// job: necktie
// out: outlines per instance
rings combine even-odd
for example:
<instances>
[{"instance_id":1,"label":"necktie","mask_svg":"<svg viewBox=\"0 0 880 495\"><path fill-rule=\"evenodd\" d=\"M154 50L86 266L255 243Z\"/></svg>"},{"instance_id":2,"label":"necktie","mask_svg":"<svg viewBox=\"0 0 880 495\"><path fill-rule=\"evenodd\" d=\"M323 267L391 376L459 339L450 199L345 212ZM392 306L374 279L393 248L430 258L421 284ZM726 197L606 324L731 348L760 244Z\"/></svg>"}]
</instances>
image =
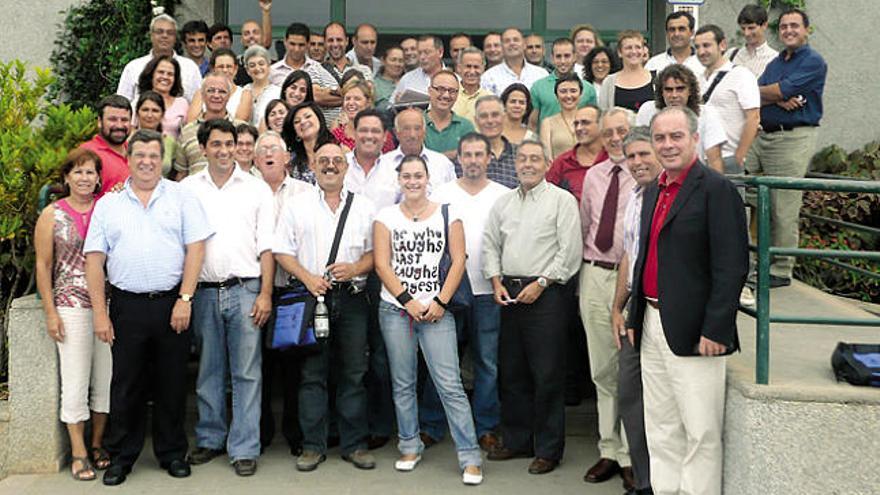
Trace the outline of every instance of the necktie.
<instances>
[{"instance_id":1,"label":"necktie","mask_svg":"<svg viewBox=\"0 0 880 495\"><path fill-rule=\"evenodd\" d=\"M602 252L606 252L613 246L615 225L617 213L619 190L619 173L622 167L615 165L612 170L612 176L606 192L595 242L596 248Z\"/></svg>"}]
</instances>

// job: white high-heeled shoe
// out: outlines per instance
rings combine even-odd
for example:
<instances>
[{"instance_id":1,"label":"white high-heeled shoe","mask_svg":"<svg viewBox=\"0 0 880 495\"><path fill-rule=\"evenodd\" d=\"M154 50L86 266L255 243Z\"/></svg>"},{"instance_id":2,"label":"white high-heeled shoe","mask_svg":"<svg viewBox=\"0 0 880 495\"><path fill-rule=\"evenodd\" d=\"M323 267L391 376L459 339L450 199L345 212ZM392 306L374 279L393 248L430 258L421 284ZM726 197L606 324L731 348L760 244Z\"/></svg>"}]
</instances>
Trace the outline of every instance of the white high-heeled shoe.
<instances>
[{"instance_id":1,"label":"white high-heeled shoe","mask_svg":"<svg viewBox=\"0 0 880 495\"><path fill-rule=\"evenodd\" d=\"M421 455L417 455L414 459L408 460L397 460L394 465L395 469L402 472L408 472L414 470L417 465L421 460Z\"/></svg>"}]
</instances>

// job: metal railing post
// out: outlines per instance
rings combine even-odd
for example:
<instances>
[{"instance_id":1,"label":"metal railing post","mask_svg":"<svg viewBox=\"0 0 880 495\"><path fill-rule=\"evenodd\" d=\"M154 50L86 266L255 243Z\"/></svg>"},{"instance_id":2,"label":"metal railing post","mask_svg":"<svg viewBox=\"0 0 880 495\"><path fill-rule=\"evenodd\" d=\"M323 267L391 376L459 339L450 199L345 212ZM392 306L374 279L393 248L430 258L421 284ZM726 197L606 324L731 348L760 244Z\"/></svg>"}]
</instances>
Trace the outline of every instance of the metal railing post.
<instances>
[{"instance_id":1,"label":"metal railing post","mask_svg":"<svg viewBox=\"0 0 880 495\"><path fill-rule=\"evenodd\" d=\"M770 189L767 185L759 184L757 201L758 213L758 257L756 294L757 312L756 377L757 384L769 384L769 373L770 339L769 335L770 325L770 302L769 298L770 264L770 212L771 204Z\"/></svg>"}]
</instances>

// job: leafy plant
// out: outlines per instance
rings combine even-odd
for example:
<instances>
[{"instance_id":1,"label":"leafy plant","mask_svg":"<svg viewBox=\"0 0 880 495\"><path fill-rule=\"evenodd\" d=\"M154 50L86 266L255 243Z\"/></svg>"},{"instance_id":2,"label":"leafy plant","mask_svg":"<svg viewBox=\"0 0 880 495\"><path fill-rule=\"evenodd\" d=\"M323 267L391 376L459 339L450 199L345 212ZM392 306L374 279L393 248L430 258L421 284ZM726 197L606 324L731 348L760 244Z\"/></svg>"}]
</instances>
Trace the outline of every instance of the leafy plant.
<instances>
[{"instance_id":1,"label":"leafy plant","mask_svg":"<svg viewBox=\"0 0 880 495\"><path fill-rule=\"evenodd\" d=\"M96 115L88 106L75 111L68 104L52 105L47 98L48 90L55 79L47 69L36 68L31 75L23 62L16 60L9 62L0 62L0 296L0 329L5 330L7 311L13 299L31 291L33 287L34 254L32 244L32 235L38 215L38 195L43 185L59 180L58 167L68 151L96 133ZM0 376L5 375L5 359L0 365Z\"/></svg>"},{"instance_id":2,"label":"leafy plant","mask_svg":"<svg viewBox=\"0 0 880 495\"><path fill-rule=\"evenodd\" d=\"M57 79L51 95L68 103L75 108L95 105L102 97L115 91L119 78L126 63L150 52L149 25L154 13L161 9L172 17L179 0L89 0L67 9L64 22L60 26L51 60Z\"/></svg>"},{"instance_id":3,"label":"leafy plant","mask_svg":"<svg viewBox=\"0 0 880 495\"><path fill-rule=\"evenodd\" d=\"M805 282L833 293L866 301L880 302L880 278L844 269L816 259L804 258L798 260L794 274ZM840 193L814 191L804 194L803 212L875 228L880 228L880 194ZM812 167L814 171L854 178L880 180L880 142L874 141L848 154L838 146L830 146L820 151L813 159ZM821 249L832 249L852 251L875 251L880 249L880 236L840 227L826 222L802 216L800 221L801 247ZM880 264L866 260L846 260L845 262L871 273L880 274Z\"/></svg>"}]
</instances>

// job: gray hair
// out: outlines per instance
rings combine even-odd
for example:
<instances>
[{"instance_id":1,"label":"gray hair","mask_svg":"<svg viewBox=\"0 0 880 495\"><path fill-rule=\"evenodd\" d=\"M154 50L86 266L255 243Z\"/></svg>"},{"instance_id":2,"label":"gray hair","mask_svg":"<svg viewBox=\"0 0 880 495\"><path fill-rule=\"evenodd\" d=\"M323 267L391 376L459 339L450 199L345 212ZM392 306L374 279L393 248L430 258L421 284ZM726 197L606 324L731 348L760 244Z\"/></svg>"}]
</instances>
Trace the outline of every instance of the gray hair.
<instances>
[{"instance_id":1,"label":"gray hair","mask_svg":"<svg viewBox=\"0 0 880 495\"><path fill-rule=\"evenodd\" d=\"M658 117L665 114L675 112L679 112L685 115L687 121L688 129L691 135L697 134L699 125L697 116L689 107L671 106L663 109L653 116L650 122L650 128L653 130L654 123Z\"/></svg>"},{"instance_id":2,"label":"gray hair","mask_svg":"<svg viewBox=\"0 0 880 495\"><path fill-rule=\"evenodd\" d=\"M216 71L212 71L205 74L202 79L202 83L201 87L203 90L205 81L209 78L221 78L226 82L227 90L231 93L227 96L231 97L233 92L234 84L232 80L224 74Z\"/></svg>"},{"instance_id":3,"label":"gray hair","mask_svg":"<svg viewBox=\"0 0 880 495\"><path fill-rule=\"evenodd\" d=\"M525 139L517 146L517 150L521 149L524 145L535 145L541 148L541 154L546 163L548 161L547 156L546 150L544 145L541 141L533 139Z\"/></svg>"},{"instance_id":4,"label":"gray hair","mask_svg":"<svg viewBox=\"0 0 880 495\"><path fill-rule=\"evenodd\" d=\"M254 144L255 151L265 139L272 138L276 138L280 140L284 144L283 137L278 132L271 130L267 130L260 134ZM286 144L284 147L286 148Z\"/></svg>"},{"instance_id":5,"label":"gray hair","mask_svg":"<svg viewBox=\"0 0 880 495\"><path fill-rule=\"evenodd\" d=\"M600 131L605 129L605 123L606 119L615 115L622 114L624 115L630 128L635 127L636 114L632 110L622 107L616 106L611 108L602 114L600 118L600 126L599 124Z\"/></svg>"},{"instance_id":6,"label":"gray hair","mask_svg":"<svg viewBox=\"0 0 880 495\"><path fill-rule=\"evenodd\" d=\"M244 52L243 58L243 62L246 66L249 60L255 57L261 57L265 59L267 63L271 63L270 53L263 47L256 44L251 46Z\"/></svg>"},{"instance_id":7,"label":"gray hair","mask_svg":"<svg viewBox=\"0 0 880 495\"><path fill-rule=\"evenodd\" d=\"M466 54L479 54L481 57L482 63L485 69L487 61L485 55L482 50L481 50L475 46L468 46L459 52L456 62L457 65L462 63L463 57Z\"/></svg>"},{"instance_id":8,"label":"gray hair","mask_svg":"<svg viewBox=\"0 0 880 495\"><path fill-rule=\"evenodd\" d=\"M649 126L637 126L631 128L629 132L623 140L623 147L624 153L629 145L636 142L644 142L650 145L652 141Z\"/></svg>"},{"instance_id":9,"label":"gray hair","mask_svg":"<svg viewBox=\"0 0 880 495\"><path fill-rule=\"evenodd\" d=\"M176 20L172 16L163 13L153 18L150 23L150 31L152 31L157 23L162 21L172 23L176 31L179 28Z\"/></svg>"},{"instance_id":10,"label":"gray hair","mask_svg":"<svg viewBox=\"0 0 880 495\"><path fill-rule=\"evenodd\" d=\"M493 94L485 95L478 98L475 103L474 108L475 110L483 104L489 102L496 102L500 104L503 109L503 102L501 98Z\"/></svg>"},{"instance_id":11,"label":"gray hair","mask_svg":"<svg viewBox=\"0 0 880 495\"><path fill-rule=\"evenodd\" d=\"M400 125L399 124L399 118L405 113L412 111L418 112L422 116L422 112L418 108L410 106L399 110L395 116L394 121L394 126L395 130L399 129ZM423 124L424 127L424 121Z\"/></svg>"}]
</instances>

